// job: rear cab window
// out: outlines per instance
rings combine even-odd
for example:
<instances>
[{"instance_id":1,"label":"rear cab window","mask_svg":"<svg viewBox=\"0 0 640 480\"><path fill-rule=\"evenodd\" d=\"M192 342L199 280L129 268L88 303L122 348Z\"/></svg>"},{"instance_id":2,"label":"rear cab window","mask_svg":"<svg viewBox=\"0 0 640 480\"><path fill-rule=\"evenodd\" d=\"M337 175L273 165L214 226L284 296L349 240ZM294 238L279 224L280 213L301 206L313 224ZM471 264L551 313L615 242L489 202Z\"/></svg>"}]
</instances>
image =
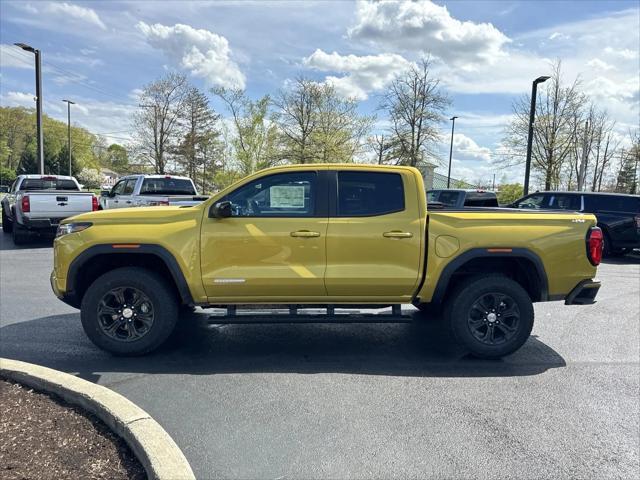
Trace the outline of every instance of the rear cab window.
<instances>
[{"instance_id":1,"label":"rear cab window","mask_svg":"<svg viewBox=\"0 0 640 480\"><path fill-rule=\"evenodd\" d=\"M75 191L79 191L78 185L73 180L67 179L45 178L27 178L23 180L20 189L33 191L36 190L54 190Z\"/></svg>"},{"instance_id":2,"label":"rear cab window","mask_svg":"<svg viewBox=\"0 0 640 480\"><path fill-rule=\"evenodd\" d=\"M581 195L577 194L570 194L554 193L549 196L548 208L553 209L565 210L580 211L582 207L581 204Z\"/></svg>"},{"instance_id":3,"label":"rear cab window","mask_svg":"<svg viewBox=\"0 0 640 480\"><path fill-rule=\"evenodd\" d=\"M140 191L140 195L196 195L195 189L192 183L189 179L178 179L170 177L163 178L144 178Z\"/></svg>"},{"instance_id":4,"label":"rear cab window","mask_svg":"<svg viewBox=\"0 0 640 480\"><path fill-rule=\"evenodd\" d=\"M339 217L378 216L403 211L405 207L405 198L402 177L399 173L373 172L347 171L339 171L337 175L337 192L338 196L336 214Z\"/></svg>"},{"instance_id":5,"label":"rear cab window","mask_svg":"<svg viewBox=\"0 0 640 480\"><path fill-rule=\"evenodd\" d=\"M545 194L534 194L529 196L522 199L516 203L516 208L529 209L540 209L547 208L548 203L549 199Z\"/></svg>"}]
</instances>

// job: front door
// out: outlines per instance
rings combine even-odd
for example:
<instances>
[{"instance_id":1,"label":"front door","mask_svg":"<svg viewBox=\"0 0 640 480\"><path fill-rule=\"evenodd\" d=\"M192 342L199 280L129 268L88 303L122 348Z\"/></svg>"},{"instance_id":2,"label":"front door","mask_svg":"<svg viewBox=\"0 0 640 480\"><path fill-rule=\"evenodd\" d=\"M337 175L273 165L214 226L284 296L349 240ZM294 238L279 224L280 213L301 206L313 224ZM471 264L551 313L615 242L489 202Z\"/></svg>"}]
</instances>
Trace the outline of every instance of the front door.
<instances>
[{"instance_id":1,"label":"front door","mask_svg":"<svg viewBox=\"0 0 640 480\"><path fill-rule=\"evenodd\" d=\"M408 301L416 290L420 272L423 231L418 199L425 193L416 191L416 182L409 170L378 172L354 170L339 170L334 176L338 188L333 188L331 216L327 233L327 268L325 278L327 292L330 297L356 297L364 299L375 297L404 297Z\"/></svg>"},{"instance_id":2,"label":"front door","mask_svg":"<svg viewBox=\"0 0 640 480\"><path fill-rule=\"evenodd\" d=\"M325 246L327 225L326 171L309 171L288 172L269 174L242 185L218 201L231 201L233 216L226 218L209 218L206 211L201 234L201 264L204 287L211 302L233 299L271 302L299 297L325 297L324 277L326 262Z\"/></svg>"}]
</instances>

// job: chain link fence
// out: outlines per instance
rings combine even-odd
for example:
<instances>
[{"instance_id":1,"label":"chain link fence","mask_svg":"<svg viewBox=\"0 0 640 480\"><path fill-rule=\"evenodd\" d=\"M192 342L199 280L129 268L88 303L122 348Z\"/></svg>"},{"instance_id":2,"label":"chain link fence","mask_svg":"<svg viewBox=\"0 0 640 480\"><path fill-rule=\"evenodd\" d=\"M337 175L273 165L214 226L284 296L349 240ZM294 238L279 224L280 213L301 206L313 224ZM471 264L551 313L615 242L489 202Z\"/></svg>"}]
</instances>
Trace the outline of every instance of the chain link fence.
<instances>
[{"instance_id":1,"label":"chain link fence","mask_svg":"<svg viewBox=\"0 0 640 480\"><path fill-rule=\"evenodd\" d=\"M447 176L434 172L426 172L425 177L425 183L428 189L447 189ZM449 188L456 189L473 189L477 188L477 186L455 178L451 178Z\"/></svg>"}]
</instances>

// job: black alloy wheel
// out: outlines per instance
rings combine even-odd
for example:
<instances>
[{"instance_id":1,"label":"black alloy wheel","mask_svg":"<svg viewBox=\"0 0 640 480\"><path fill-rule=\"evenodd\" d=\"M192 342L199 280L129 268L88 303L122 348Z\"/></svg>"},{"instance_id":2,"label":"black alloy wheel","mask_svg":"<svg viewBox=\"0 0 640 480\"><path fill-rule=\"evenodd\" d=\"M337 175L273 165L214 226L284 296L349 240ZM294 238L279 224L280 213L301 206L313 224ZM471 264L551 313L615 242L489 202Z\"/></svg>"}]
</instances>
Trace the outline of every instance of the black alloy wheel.
<instances>
[{"instance_id":1,"label":"black alloy wheel","mask_svg":"<svg viewBox=\"0 0 640 480\"><path fill-rule=\"evenodd\" d=\"M103 296L98 305L97 312L99 325L103 333L114 340L128 342L137 340L145 336L153 326L154 318L154 307L148 296L138 289L131 287L118 287L109 291Z\"/></svg>"}]
</instances>

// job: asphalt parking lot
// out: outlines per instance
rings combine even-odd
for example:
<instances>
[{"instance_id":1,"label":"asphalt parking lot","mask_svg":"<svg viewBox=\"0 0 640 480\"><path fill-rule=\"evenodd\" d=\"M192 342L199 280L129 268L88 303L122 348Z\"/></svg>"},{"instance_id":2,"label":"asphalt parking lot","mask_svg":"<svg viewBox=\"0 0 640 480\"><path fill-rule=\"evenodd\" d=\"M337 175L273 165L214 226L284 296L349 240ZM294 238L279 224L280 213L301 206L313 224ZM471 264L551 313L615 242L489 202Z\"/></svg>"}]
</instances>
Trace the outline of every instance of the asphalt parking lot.
<instances>
[{"instance_id":1,"label":"asphalt parking lot","mask_svg":"<svg viewBox=\"0 0 640 480\"><path fill-rule=\"evenodd\" d=\"M141 358L115 358L96 349L83 334L78 312L55 299L47 281L53 260L49 241L17 249L4 234L0 240L0 355L53 367L106 386L130 398L156 418L182 449L199 478L636 478L640 468L640 254L605 262L598 271L603 284L596 306L565 306L561 303L537 304L534 334L519 352L498 362L471 359L453 345L440 323L417 317L415 324L381 325L250 325L208 326L204 312L186 316L172 342L155 354Z\"/></svg>"}]
</instances>

